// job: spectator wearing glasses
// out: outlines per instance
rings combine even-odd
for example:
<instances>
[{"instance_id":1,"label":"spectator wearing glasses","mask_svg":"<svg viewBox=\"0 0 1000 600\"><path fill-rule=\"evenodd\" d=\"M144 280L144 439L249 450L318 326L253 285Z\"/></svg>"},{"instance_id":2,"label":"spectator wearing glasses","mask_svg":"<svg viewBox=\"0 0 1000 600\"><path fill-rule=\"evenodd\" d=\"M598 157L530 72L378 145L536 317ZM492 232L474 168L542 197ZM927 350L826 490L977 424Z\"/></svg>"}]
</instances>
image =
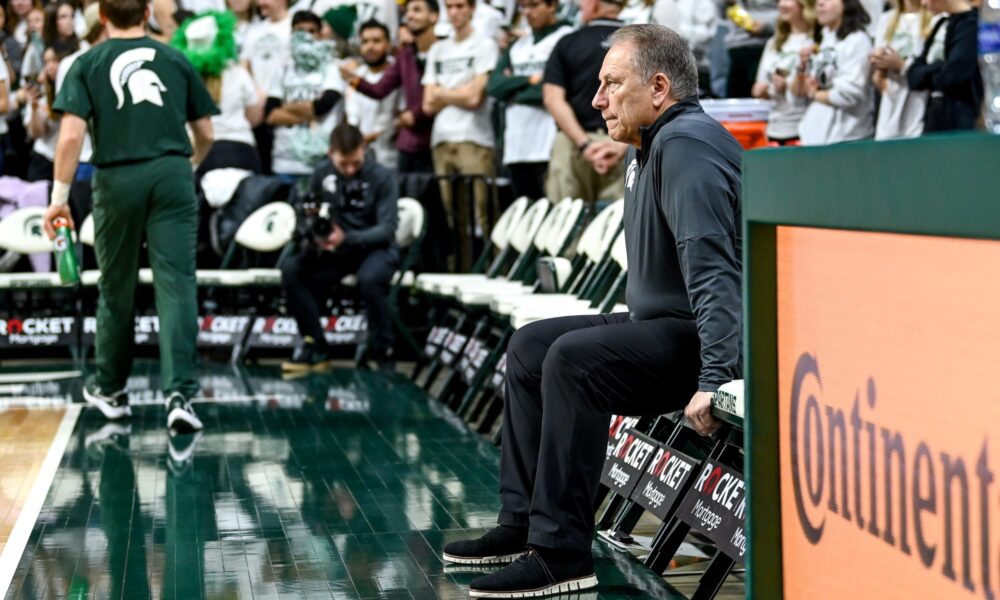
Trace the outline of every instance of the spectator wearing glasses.
<instances>
[{"instance_id":1,"label":"spectator wearing glasses","mask_svg":"<svg viewBox=\"0 0 1000 600\"><path fill-rule=\"evenodd\" d=\"M873 101L869 59L872 49L872 42L866 31L870 19L858 0L817 0L817 22L822 26L822 40L818 48L812 47L803 48L792 91L797 97L809 99L809 105L799 125L799 133L802 145L821 145L870 138L874 134Z\"/></svg>"},{"instance_id":2,"label":"spectator wearing glasses","mask_svg":"<svg viewBox=\"0 0 1000 600\"><path fill-rule=\"evenodd\" d=\"M557 0L521 0L519 10L531 28L531 32L519 38L502 56L490 78L488 89L490 95L506 103L503 157L503 162L510 170L514 195L538 199L545 195L545 176L556 132L555 120L544 110L541 84L547 61L557 42L572 31L571 27L557 22L556 13L558 6Z\"/></svg>"}]
</instances>

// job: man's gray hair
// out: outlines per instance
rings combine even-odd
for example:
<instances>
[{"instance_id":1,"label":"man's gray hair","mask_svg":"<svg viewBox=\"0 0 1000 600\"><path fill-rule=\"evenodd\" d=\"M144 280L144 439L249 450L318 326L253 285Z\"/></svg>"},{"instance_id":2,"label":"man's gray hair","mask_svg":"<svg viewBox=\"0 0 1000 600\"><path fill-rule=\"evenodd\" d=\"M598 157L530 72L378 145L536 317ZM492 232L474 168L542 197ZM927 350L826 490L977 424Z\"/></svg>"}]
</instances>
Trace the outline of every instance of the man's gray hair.
<instances>
[{"instance_id":1,"label":"man's gray hair","mask_svg":"<svg viewBox=\"0 0 1000 600\"><path fill-rule=\"evenodd\" d=\"M609 40L612 46L629 42L633 48L631 59L633 68L637 77L642 81L647 81L658 73L664 73L671 82L671 96L675 101L698 94L698 72L694 55L686 40L676 32L662 25L648 24L624 26L613 33Z\"/></svg>"}]
</instances>

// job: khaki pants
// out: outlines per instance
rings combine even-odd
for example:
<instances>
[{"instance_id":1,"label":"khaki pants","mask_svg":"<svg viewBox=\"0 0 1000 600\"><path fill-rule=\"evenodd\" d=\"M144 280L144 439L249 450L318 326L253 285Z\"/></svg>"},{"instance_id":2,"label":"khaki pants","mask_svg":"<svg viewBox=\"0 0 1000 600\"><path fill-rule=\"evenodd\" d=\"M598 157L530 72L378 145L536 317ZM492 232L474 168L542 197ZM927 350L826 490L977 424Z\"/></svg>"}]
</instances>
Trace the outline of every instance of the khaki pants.
<instances>
[{"instance_id":1,"label":"khaki pants","mask_svg":"<svg viewBox=\"0 0 1000 600\"><path fill-rule=\"evenodd\" d=\"M454 175L481 175L493 177L493 150L471 142L442 142L432 149L435 174L439 176ZM452 183L443 178L440 182L442 202L451 228L458 231L457 266L463 271L470 270L472 262L472 241L469 235L468 226L470 222L469 207L470 203L466 196L466 186L461 181L456 188L458 198L452 198ZM492 225L487 207L489 200L488 190L484 181L475 181L474 192L476 222L484 238L488 238Z\"/></svg>"},{"instance_id":2,"label":"khaki pants","mask_svg":"<svg viewBox=\"0 0 1000 600\"><path fill-rule=\"evenodd\" d=\"M556 203L566 197L579 198L591 203L600 200L616 200L624 196L624 163L620 163L605 175L598 175L569 138L560 130L556 135L551 156L546 184L546 190L549 200ZM593 141L604 141L610 139L605 132L589 132L588 137Z\"/></svg>"}]
</instances>

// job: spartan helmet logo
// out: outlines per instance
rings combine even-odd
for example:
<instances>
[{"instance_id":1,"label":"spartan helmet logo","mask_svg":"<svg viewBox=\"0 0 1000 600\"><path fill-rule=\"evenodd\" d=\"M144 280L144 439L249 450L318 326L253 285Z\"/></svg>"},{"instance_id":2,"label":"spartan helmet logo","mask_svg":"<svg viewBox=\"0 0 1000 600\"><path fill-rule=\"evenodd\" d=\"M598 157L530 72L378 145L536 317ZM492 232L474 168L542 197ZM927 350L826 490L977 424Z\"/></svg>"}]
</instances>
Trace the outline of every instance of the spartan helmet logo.
<instances>
[{"instance_id":1,"label":"spartan helmet logo","mask_svg":"<svg viewBox=\"0 0 1000 600\"><path fill-rule=\"evenodd\" d=\"M633 191L634 186L636 178L638 165L637 164L637 160L633 159L629 165L627 169L626 178L626 187L631 191Z\"/></svg>"},{"instance_id":2,"label":"spartan helmet logo","mask_svg":"<svg viewBox=\"0 0 1000 600\"><path fill-rule=\"evenodd\" d=\"M154 48L142 47L127 51L118 56L113 62L109 73L111 84L117 98L117 109L121 109L125 101L124 87L127 87L133 105L143 102L149 102L157 106L163 107L162 93L168 90L155 72L142 68L143 63L153 61L156 52Z\"/></svg>"}]
</instances>

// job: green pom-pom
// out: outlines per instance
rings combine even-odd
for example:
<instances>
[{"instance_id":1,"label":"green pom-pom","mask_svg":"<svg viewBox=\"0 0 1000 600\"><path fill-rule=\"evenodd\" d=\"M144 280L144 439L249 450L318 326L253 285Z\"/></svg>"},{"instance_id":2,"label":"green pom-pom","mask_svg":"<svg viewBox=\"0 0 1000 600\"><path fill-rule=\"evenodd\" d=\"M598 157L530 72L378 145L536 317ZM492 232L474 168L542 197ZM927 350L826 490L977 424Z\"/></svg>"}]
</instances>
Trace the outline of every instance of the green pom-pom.
<instances>
[{"instance_id":1,"label":"green pom-pom","mask_svg":"<svg viewBox=\"0 0 1000 600\"><path fill-rule=\"evenodd\" d=\"M234 33L236 25L236 17L231 11L206 11L186 20L176 31L171 41L171 45L182 52L200 75L219 77L228 65L237 59L236 45ZM189 25L196 20L208 16L215 19L218 30L211 47L204 49L193 49L188 47L186 32Z\"/></svg>"}]
</instances>

